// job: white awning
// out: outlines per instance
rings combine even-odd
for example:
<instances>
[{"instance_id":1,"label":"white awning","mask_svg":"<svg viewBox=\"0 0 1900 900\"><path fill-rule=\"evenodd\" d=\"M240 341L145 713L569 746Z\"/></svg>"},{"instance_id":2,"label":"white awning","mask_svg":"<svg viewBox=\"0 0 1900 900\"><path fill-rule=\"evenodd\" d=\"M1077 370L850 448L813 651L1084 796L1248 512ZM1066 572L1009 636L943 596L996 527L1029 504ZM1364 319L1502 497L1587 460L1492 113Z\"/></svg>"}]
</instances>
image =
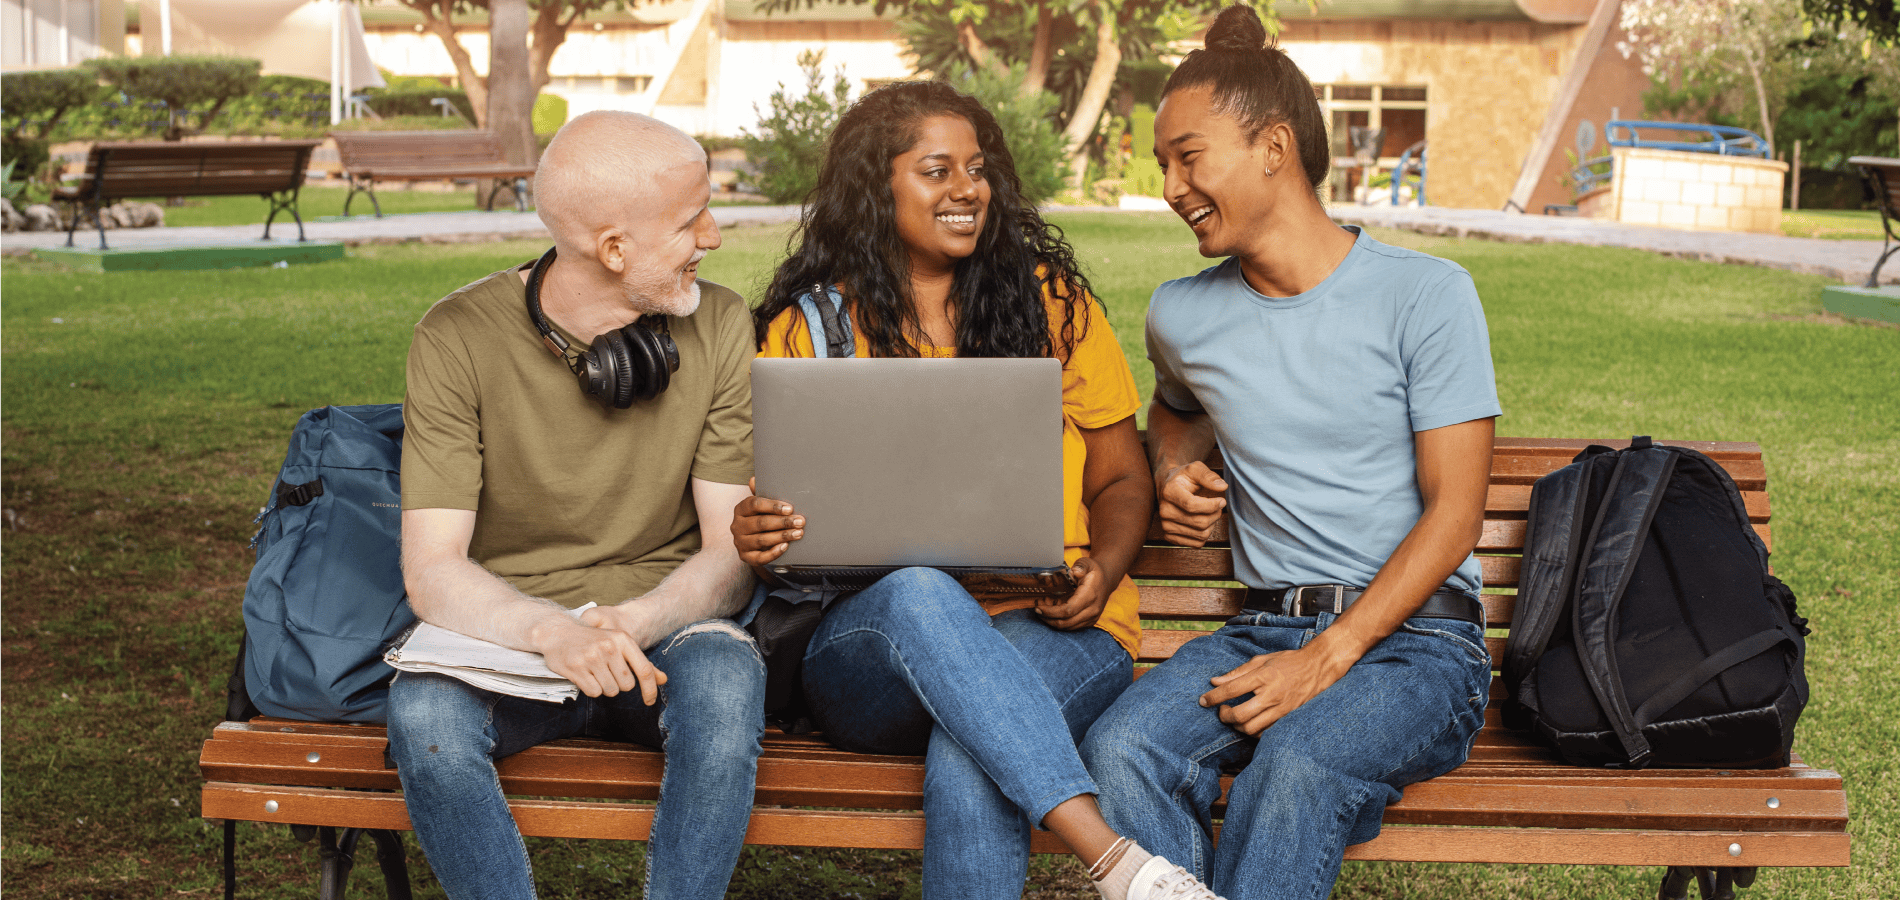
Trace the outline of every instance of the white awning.
<instances>
[{"instance_id":1,"label":"white awning","mask_svg":"<svg viewBox=\"0 0 1900 900\"><path fill-rule=\"evenodd\" d=\"M354 3L329 0L139 0L139 13L146 54L161 52L159 37L165 6L170 6L171 53L226 55L260 59L264 74L297 75L331 82L339 73L350 90L385 85L366 46L360 12ZM341 67L333 68L333 56L340 56ZM340 26L341 35L332 34Z\"/></svg>"}]
</instances>

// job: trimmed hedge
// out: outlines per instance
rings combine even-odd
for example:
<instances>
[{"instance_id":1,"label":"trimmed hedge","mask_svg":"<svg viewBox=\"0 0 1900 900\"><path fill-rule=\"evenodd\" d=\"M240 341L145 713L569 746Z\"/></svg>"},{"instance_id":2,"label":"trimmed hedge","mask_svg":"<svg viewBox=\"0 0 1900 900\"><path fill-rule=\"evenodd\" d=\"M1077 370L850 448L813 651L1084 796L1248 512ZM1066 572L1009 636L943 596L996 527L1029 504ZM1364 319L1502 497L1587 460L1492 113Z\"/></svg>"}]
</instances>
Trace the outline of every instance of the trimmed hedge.
<instances>
[{"instance_id":1,"label":"trimmed hedge","mask_svg":"<svg viewBox=\"0 0 1900 900\"><path fill-rule=\"evenodd\" d=\"M431 102L438 98L447 98L458 112L467 120L467 127L472 127L477 120L471 103L463 89L444 86L431 88L406 86L389 89L372 89L364 92L369 106L380 116L441 116L441 109Z\"/></svg>"},{"instance_id":2,"label":"trimmed hedge","mask_svg":"<svg viewBox=\"0 0 1900 900\"><path fill-rule=\"evenodd\" d=\"M6 122L5 131L10 135L21 135L30 125L34 128L30 137L45 138L68 111L94 100L100 93L98 81L91 73L81 70L52 70L9 73L0 77L0 113Z\"/></svg>"},{"instance_id":3,"label":"trimmed hedge","mask_svg":"<svg viewBox=\"0 0 1900 900\"><path fill-rule=\"evenodd\" d=\"M211 56L173 56L169 57L99 57L85 64L128 97L163 102L168 108L166 140L180 140L186 135L204 131L230 101L257 91L261 80L260 61L252 59ZM197 116L198 122L195 128L186 125L187 116Z\"/></svg>"}]
</instances>

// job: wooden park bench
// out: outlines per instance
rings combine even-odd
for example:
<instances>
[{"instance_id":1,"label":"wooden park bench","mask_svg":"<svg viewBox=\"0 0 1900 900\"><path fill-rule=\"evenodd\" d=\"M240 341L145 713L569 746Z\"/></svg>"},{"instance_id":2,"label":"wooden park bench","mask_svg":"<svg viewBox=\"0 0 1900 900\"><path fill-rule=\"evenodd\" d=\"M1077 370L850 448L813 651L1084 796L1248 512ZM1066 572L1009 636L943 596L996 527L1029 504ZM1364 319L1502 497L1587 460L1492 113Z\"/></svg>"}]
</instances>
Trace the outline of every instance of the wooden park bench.
<instances>
[{"instance_id":1,"label":"wooden park bench","mask_svg":"<svg viewBox=\"0 0 1900 900\"><path fill-rule=\"evenodd\" d=\"M1714 880L1718 869L1745 887L1757 866L1848 866L1847 805L1840 776L1796 761L1784 768L1763 770L1606 770L1567 766L1523 734L1505 728L1493 707L1468 762L1456 771L1406 789L1403 800L1387 809L1382 836L1346 850L1350 860L1667 866L1678 898L1691 876ZM392 899L408 897L399 832L410 828L396 771L385 768L383 728L259 718L221 723L202 749L202 816L225 820L228 837L237 821L286 824L321 840L323 898L340 898L356 842L366 833L376 841ZM856 754L834 749L816 735L789 735L767 728L748 843L820 847L921 849L923 759ZM574 739L545 744L500 761L500 775L523 834L543 837L645 839L661 774L662 754L632 745ZM1240 612L1243 590L1202 584L1232 581L1233 567L1224 529L1206 549L1171 547L1153 528L1133 574L1142 581L1142 665L1160 662L1208 627ZM1498 438L1481 544L1492 659L1500 659L1512 617L1531 483L1567 463L1589 441ZM1753 443L1684 442L1721 462L1740 485L1754 527L1768 539L1770 510L1760 449ZM1057 836L1037 831L1033 844L1038 852L1067 852ZM1494 678L1494 707L1503 690Z\"/></svg>"},{"instance_id":2,"label":"wooden park bench","mask_svg":"<svg viewBox=\"0 0 1900 900\"><path fill-rule=\"evenodd\" d=\"M346 216L356 193L367 193L378 218L382 216L373 188L377 181L431 181L449 179L487 180L492 184L483 207L491 211L500 189L510 189L518 211L526 211L527 180L534 175L536 166L508 162L498 137L494 132L471 130L433 130L429 131L331 132L350 188L342 212Z\"/></svg>"},{"instance_id":3,"label":"wooden park bench","mask_svg":"<svg viewBox=\"0 0 1900 900\"><path fill-rule=\"evenodd\" d=\"M74 246L74 235L80 223L82 210L91 215L99 229L101 250L108 249L101 211L115 201L131 198L257 194L270 204L263 237L268 240L271 223L280 211L288 211L299 226L299 241L306 240L296 204L312 152L321 142L315 140L210 143L156 142L105 142L92 145L83 174L75 182L54 188L53 198L68 203L72 213L66 246Z\"/></svg>"},{"instance_id":4,"label":"wooden park bench","mask_svg":"<svg viewBox=\"0 0 1900 900\"><path fill-rule=\"evenodd\" d=\"M1869 288L1878 287L1879 271L1886 260L1900 249L1900 234L1896 234L1896 228L1900 223L1900 159L1863 156L1855 156L1848 160L1860 173L1868 194L1874 199L1881 214L1883 227L1883 248L1864 286Z\"/></svg>"}]
</instances>

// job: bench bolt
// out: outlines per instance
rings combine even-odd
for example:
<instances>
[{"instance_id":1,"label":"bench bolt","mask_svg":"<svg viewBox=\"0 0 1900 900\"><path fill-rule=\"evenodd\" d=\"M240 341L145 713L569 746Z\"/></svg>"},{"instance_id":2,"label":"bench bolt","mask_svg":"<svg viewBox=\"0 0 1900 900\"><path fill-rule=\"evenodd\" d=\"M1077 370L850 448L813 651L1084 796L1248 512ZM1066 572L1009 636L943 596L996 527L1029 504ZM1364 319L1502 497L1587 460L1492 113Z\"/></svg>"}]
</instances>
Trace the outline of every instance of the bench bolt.
<instances>
[{"instance_id":1,"label":"bench bolt","mask_svg":"<svg viewBox=\"0 0 1900 900\"><path fill-rule=\"evenodd\" d=\"M316 763L320 761L320 753L313 751L306 755L307 762ZM1779 801L1771 800L1769 805L1773 806L1778 804Z\"/></svg>"},{"instance_id":2,"label":"bench bolt","mask_svg":"<svg viewBox=\"0 0 1900 900\"><path fill-rule=\"evenodd\" d=\"M1775 797L1770 797L1766 802L1767 807L1771 809L1778 809L1780 805L1779 799Z\"/></svg>"},{"instance_id":3,"label":"bench bolt","mask_svg":"<svg viewBox=\"0 0 1900 900\"><path fill-rule=\"evenodd\" d=\"M268 813L275 813L278 809L278 802L274 800L270 800L265 803L265 811Z\"/></svg>"},{"instance_id":4,"label":"bench bolt","mask_svg":"<svg viewBox=\"0 0 1900 900\"><path fill-rule=\"evenodd\" d=\"M1739 857L1742 853L1742 846L1738 843L1732 843L1728 849L1728 853L1733 857Z\"/></svg>"}]
</instances>

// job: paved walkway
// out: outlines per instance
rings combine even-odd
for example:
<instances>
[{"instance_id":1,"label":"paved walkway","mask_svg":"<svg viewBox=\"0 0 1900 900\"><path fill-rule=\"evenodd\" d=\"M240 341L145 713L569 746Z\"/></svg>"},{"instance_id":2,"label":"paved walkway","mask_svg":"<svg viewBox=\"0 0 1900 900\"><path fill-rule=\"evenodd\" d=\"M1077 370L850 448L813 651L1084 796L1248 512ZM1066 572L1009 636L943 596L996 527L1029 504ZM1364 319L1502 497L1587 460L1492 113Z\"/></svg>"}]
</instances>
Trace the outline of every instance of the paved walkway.
<instances>
[{"instance_id":1,"label":"paved walkway","mask_svg":"<svg viewBox=\"0 0 1900 900\"><path fill-rule=\"evenodd\" d=\"M1340 206L1331 208L1332 218L1343 223L1402 229L1430 234L1527 243L1566 243L1639 249L1677 257L1723 263L1756 265L1820 275L1856 285L1864 282L1882 247L1878 241L1806 239L1781 236L1687 231L1623 225L1591 219L1513 214L1487 210ZM548 234L535 213L472 211L322 219L305 223L309 239L353 244L419 241L442 243L515 239L547 240ZM107 238L114 249L155 249L167 247L232 245L259 241L261 224L235 226L112 230ZM721 226L795 223L800 209L795 206L714 206L714 217ZM64 247L65 233L10 233L0 239L0 248L9 253ZM281 222L273 226L273 242L294 243L295 224ZM1882 283L1900 283L1900 259L1883 270ZM1094 207L1052 207L1060 211L1116 214L1117 210ZM77 239L79 248L97 247L97 232L87 232Z\"/></svg>"},{"instance_id":2,"label":"paved walkway","mask_svg":"<svg viewBox=\"0 0 1900 900\"><path fill-rule=\"evenodd\" d=\"M1883 247L1880 241L1798 238L1776 235L1700 232L1627 225L1587 218L1516 214L1490 210L1333 206L1328 212L1340 223L1402 229L1429 234L1526 243L1566 243L1646 250L1668 256L1720 263L1755 265L1818 275L1857 285L1864 283ZM1900 283L1900 258L1883 267L1881 283Z\"/></svg>"},{"instance_id":3,"label":"paved walkway","mask_svg":"<svg viewBox=\"0 0 1900 900\"><path fill-rule=\"evenodd\" d=\"M312 241L334 241L349 245L416 241L444 243L521 239L548 240L549 234L535 212L472 210L467 212L420 213L384 216L327 217L305 221L305 236ZM239 226L108 229L107 242L114 249L152 249L261 243L262 223ZM721 227L748 224L776 224L797 221L798 206L721 206L711 209ZM13 232L0 237L0 246L7 254L36 249L64 249L67 235L63 232ZM281 219L272 226L272 243L295 244L297 230L295 223ZM97 249L98 231L83 230L75 237L76 249Z\"/></svg>"}]
</instances>

